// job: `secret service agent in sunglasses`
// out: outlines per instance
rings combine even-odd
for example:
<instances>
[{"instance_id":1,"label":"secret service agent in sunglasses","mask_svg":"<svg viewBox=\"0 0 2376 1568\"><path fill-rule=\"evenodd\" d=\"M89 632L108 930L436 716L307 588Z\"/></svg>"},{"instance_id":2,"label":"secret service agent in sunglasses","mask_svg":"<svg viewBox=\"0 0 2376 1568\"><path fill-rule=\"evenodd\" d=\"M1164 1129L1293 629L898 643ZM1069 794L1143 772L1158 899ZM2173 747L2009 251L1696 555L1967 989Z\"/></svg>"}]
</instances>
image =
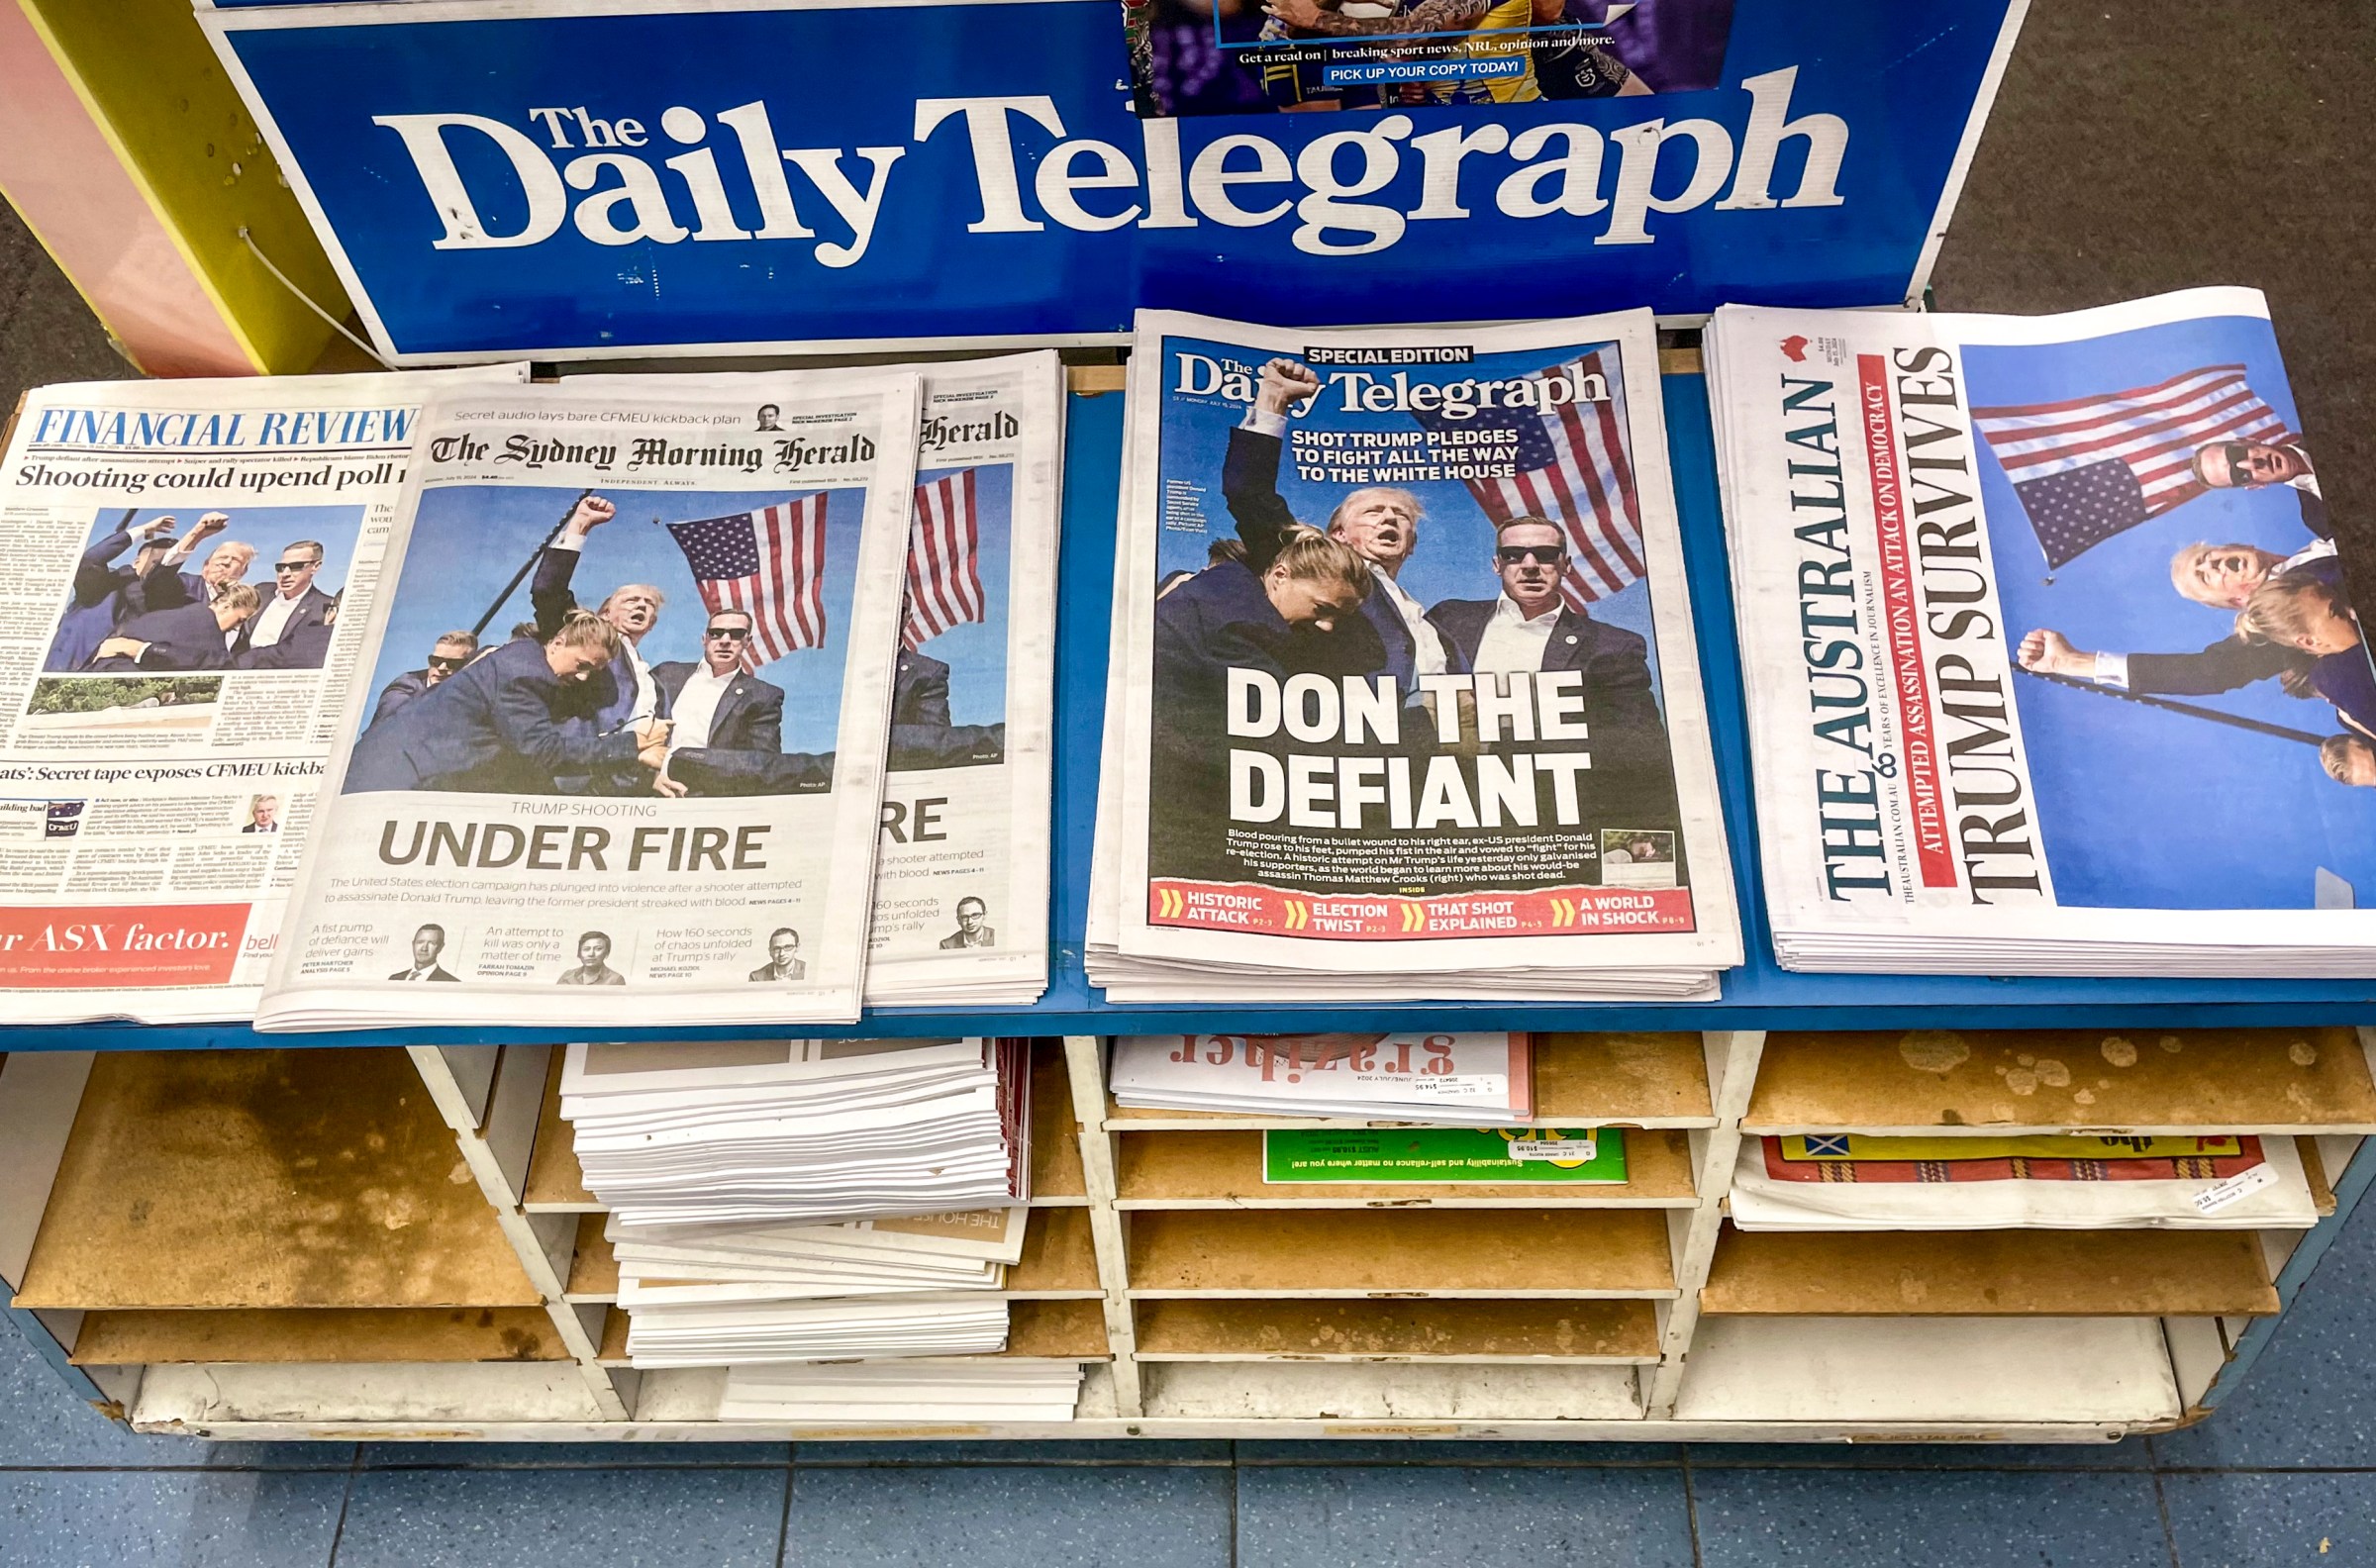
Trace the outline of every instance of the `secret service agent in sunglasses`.
<instances>
[{"instance_id":1,"label":"secret service agent in sunglasses","mask_svg":"<svg viewBox=\"0 0 2376 1568\"><path fill-rule=\"evenodd\" d=\"M298 572L320 565L318 560L284 560L275 563L273 570L276 574Z\"/></svg>"},{"instance_id":2,"label":"secret service agent in sunglasses","mask_svg":"<svg viewBox=\"0 0 2376 1568\"><path fill-rule=\"evenodd\" d=\"M453 656L438 655L433 653L427 659L428 667L450 673L462 667L469 661L467 656Z\"/></svg>"},{"instance_id":3,"label":"secret service agent in sunglasses","mask_svg":"<svg viewBox=\"0 0 2376 1568\"><path fill-rule=\"evenodd\" d=\"M1519 563L1523 560L1544 565L1558 565L1566 559L1566 551L1562 545L1507 545L1496 548L1497 561L1506 565Z\"/></svg>"}]
</instances>

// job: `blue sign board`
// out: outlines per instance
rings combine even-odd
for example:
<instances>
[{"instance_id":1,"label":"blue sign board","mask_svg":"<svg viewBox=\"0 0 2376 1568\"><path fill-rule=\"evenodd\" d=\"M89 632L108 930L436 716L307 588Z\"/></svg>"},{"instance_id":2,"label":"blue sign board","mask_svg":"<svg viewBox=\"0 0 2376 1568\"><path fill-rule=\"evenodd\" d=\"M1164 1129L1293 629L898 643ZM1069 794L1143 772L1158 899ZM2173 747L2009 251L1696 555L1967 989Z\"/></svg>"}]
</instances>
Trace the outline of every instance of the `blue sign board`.
<instances>
[{"instance_id":1,"label":"blue sign board","mask_svg":"<svg viewBox=\"0 0 2376 1568\"><path fill-rule=\"evenodd\" d=\"M1118 0L1020 0L865 5L671 0L368 0L364 3L211 7L200 14L273 143L383 353L404 363L876 343L982 344L1119 336L1142 305L1300 325L1540 318L1647 303L1665 316L1694 316L1727 301L1874 306L1918 294L2019 18L2022 0L1643 0L1728 10L1721 83L1691 90L1501 102L1434 83L1316 106L1340 112L1138 116Z\"/></svg>"}]
</instances>

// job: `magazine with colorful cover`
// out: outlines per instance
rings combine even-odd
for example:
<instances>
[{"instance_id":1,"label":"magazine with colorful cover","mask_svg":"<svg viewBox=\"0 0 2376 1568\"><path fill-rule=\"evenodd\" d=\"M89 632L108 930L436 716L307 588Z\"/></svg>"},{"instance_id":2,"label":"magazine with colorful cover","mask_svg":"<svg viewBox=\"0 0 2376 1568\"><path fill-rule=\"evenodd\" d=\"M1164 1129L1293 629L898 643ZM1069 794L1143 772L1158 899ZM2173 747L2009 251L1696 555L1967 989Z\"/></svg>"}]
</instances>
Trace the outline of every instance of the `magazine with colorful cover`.
<instances>
[{"instance_id":1,"label":"magazine with colorful cover","mask_svg":"<svg viewBox=\"0 0 2376 1568\"><path fill-rule=\"evenodd\" d=\"M423 446L387 548L391 588L376 606L359 661L380 699L346 738L325 785L327 830L310 857L266 990L259 1028L320 1028L379 1021L616 1024L623 993L649 995L676 1021L853 1021L857 1018L922 384L913 372L863 371L767 395L644 378L632 387L547 387L434 399L424 415ZM481 645L457 673L426 692L405 692L396 676L459 629L476 629Z\"/></svg>"},{"instance_id":2,"label":"magazine with colorful cover","mask_svg":"<svg viewBox=\"0 0 2376 1568\"><path fill-rule=\"evenodd\" d=\"M1134 350L1117 681L1121 793L1107 869L1119 884L1113 952L1092 944L1093 976L1124 1000L1211 995L1206 973L1228 971L1249 995L1708 995L1711 974L1738 960L1739 941L1664 446L1654 328L1647 311L1501 328L1302 331L1144 311Z\"/></svg>"},{"instance_id":3,"label":"magazine with colorful cover","mask_svg":"<svg viewBox=\"0 0 2376 1568\"><path fill-rule=\"evenodd\" d=\"M1264 1129L1263 1134L1263 1179L1266 1184L1306 1185L1398 1183L1511 1185L1593 1183L1622 1184L1628 1181L1624 1134L1620 1129L1520 1127L1480 1128L1436 1127L1394 1129Z\"/></svg>"},{"instance_id":4,"label":"magazine with colorful cover","mask_svg":"<svg viewBox=\"0 0 2376 1568\"><path fill-rule=\"evenodd\" d=\"M2365 974L2376 917L2362 907L2376 887L2376 681L2325 498L2315 442L2305 436L2262 296L2225 287L2041 318L1724 308L1710 328L1710 363L1749 711L1766 900L1786 967L2004 973Z\"/></svg>"}]
</instances>

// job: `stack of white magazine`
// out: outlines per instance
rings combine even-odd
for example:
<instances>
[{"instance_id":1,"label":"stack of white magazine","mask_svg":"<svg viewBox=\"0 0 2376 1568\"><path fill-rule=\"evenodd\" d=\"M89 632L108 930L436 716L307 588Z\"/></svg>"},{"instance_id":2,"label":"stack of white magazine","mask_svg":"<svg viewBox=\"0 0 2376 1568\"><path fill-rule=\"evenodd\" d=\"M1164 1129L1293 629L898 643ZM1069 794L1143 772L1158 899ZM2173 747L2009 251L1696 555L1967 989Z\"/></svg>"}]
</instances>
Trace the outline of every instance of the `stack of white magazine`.
<instances>
[{"instance_id":1,"label":"stack of white magazine","mask_svg":"<svg viewBox=\"0 0 2376 1568\"><path fill-rule=\"evenodd\" d=\"M1072 1421L1083 1376L1079 1364L987 1361L974 1365L735 1366L729 1373L719 1416L722 1421L1047 1422Z\"/></svg>"},{"instance_id":2,"label":"stack of white magazine","mask_svg":"<svg viewBox=\"0 0 2376 1568\"><path fill-rule=\"evenodd\" d=\"M924 389L863 992L866 1006L1028 1005L1045 991L1056 594L1065 376L1057 353L1040 352L918 366ZM815 387L848 371L703 374L669 377L666 384L729 390L747 403L782 396L786 386ZM568 386L630 393L650 388L654 378L590 375L569 378Z\"/></svg>"},{"instance_id":3,"label":"stack of white magazine","mask_svg":"<svg viewBox=\"0 0 2376 1568\"><path fill-rule=\"evenodd\" d=\"M1020 1260L1029 1211L1018 1207L815 1225L630 1225L611 1216L605 1228L619 1268L621 1304L625 1307L880 1293L996 1290L1004 1287L1006 1268Z\"/></svg>"},{"instance_id":4,"label":"stack of white magazine","mask_svg":"<svg viewBox=\"0 0 2376 1568\"><path fill-rule=\"evenodd\" d=\"M1861 1134L1808 1134L1743 1138L1729 1201L1732 1220L1743 1231L2038 1228L2310 1228L2320 1217L2294 1138L2284 1136L1869 1136Z\"/></svg>"},{"instance_id":5,"label":"stack of white magazine","mask_svg":"<svg viewBox=\"0 0 2376 1568\"><path fill-rule=\"evenodd\" d=\"M622 1225L704 1225L848 1219L1019 1206L1029 1199L1028 1043L965 1037L945 1040L771 1041L570 1044L561 1080L561 1115L570 1122L585 1183Z\"/></svg>"},{"instance_id":6,"label":"stack of white magazine","mask_svg":"<svg viewBox=\"0 0 2376 1568\"><path fill-rule=\"evenodd\" d=\"M1522 1033L1334 1033L1295 1035L1192 1034L1120 1036L1113 1046L1109 1080L1114 1100L1121 1107L1298 1118L1370 1119L1468 1127L1532 1125L1531 1037Z\"/></svg>"},{"instance_id":7,"label":"stack of white magazine","mask_svg":"<svg viewBox=\"0 0 2376 1568\"><path fill-rule=\"evenodd\" d=\"M1132 366L1106 733L1087 949L1089 976L1118 1001L1709 998L1741 949L1666 455L1654 324L1645 311L1513 328L1277 330L1172 313L1139 313Z\"/></svg>"},{"instance_id":8,"label":"stack of white magazine","mask_svg":"<svg viewBox=\"0 0 2376 1568\"><path fill-rule=\"evenodd\" d=\"M765 1301L684 1306L632 1315L629 1343L631 1365L644 1368L885 1357L992 1354L1005 1347L1009 1313L1004 1300L981 1301L859 1297L812 1301Z\"/></svg>"},{"instance_id":9,"label":"stack of white magazine","mask_svg":"<svg viewBox=\"0 0 2376 1568\"><path fill-rule=\"evenodd\" d=\"M2376 673L2262 296L2221 287L2043 319L1725 307L1707 330L1708 366L1741 645L1767 904L1779 961L1808 970L2179 976L2365 976L2376 925L2360 890L2376 895Z\"/></svg>"}]
</instances>

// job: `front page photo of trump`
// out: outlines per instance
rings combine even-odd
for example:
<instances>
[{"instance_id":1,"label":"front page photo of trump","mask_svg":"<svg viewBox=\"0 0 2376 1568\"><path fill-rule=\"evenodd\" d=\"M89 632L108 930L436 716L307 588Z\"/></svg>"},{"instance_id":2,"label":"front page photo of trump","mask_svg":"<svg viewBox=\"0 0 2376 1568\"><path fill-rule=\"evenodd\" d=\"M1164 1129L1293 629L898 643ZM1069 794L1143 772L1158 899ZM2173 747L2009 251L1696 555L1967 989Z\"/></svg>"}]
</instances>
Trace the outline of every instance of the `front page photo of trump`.
<instances>
[{"instance_id":1,"label":"front page photo of trump","mask_svg":"<svg viewBox=\"0 0 2376 1568\"><path fill-rule=\"evenodd\" d=\"M542 1017L581 986L700 993L731 980L737 990L706 1004L702 1017L855 1018L863 927L823 913L864 906L897 635L898 569L911 507L917 378L859 373L840 396L807 382L761 401L746 387L548 390L433 404L394 584L374 631L369 697L346 757L331 831L268 1013L323 984L404 987L383 1002L406 1013L464 1005L448 993L411 988L424 931L435 931L436 964L464 993L491 988L538 994Z\"/></svg>"}]
</instances>

